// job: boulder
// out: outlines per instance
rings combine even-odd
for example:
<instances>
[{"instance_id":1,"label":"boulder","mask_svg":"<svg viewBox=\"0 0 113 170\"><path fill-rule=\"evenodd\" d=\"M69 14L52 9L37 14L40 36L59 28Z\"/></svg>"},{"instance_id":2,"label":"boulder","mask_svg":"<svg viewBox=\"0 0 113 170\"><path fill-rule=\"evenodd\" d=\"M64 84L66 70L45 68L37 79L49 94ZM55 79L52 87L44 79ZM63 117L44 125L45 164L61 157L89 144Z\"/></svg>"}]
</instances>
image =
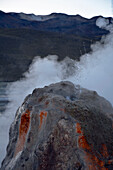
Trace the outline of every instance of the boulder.
<instances>
[{"instance_id":1,"label":"boulder","mask_svg":"<svg viewBox=\"0 0 113 170\"><path fill-rule=\"evenodd\" d=\"M90 91L86 89L82 88L78 85L75 85L70 82L65 81L58 83L49 85L42 88L35 89L32 94L28 95L25 99L21 107L17 111L15 118L10 128L9 137L9 143L7 147L7 153L5 158L2 163L1 170L108 170L113 170L113 109L111 104L107 100L100 96L94 91Z\"/></svg>"}]
</instances>

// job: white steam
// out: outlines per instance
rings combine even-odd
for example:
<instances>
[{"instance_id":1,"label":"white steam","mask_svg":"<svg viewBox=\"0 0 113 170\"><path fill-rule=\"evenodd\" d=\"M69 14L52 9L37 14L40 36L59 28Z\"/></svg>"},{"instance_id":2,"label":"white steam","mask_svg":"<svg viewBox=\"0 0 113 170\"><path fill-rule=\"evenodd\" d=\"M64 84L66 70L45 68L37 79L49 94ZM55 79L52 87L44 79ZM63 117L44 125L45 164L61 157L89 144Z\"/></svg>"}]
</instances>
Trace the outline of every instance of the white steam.
<instances>
[{"instance_id":1,"label":"white steam","mask_svg":"<svg viewBox=\"0 0 113 170\"><path fill-rule=\"evenodd\" d=\"M13 83L8 87L8 95L10 102L4 114L4 116L0 117L0 136L2 136L2 140L0 140L0 148L1 146L0 152L2 156L1 155L0 161L3 161L2 160L5 155L5 149L8 142L8 130L10 125L14 118L15 113L17 109L22 103L24 99L28 94L32 92L34 88L42 87L49 84L61 81L62 80L68 80L74 83L75 84L79 84L84 87L93 90L97 91L99 94L109 100L112 104L113 106L113 94L112 96L113 88L113 23L109 24L109 20L106 20L100 17L97 21L97 25L100 27L105 28L110 31L110 34L105 37L105 35L102 39L101 42L98 42L94 45L92 45L92 52L81 57L80 63L66 57L61 63L57 62L57 57L55 56L48 56L47 58L41 59L40 57L36 57L30 67L28 72L24 74L25 76L26 77L21 80Z\"/></svg>"}]
</instances>

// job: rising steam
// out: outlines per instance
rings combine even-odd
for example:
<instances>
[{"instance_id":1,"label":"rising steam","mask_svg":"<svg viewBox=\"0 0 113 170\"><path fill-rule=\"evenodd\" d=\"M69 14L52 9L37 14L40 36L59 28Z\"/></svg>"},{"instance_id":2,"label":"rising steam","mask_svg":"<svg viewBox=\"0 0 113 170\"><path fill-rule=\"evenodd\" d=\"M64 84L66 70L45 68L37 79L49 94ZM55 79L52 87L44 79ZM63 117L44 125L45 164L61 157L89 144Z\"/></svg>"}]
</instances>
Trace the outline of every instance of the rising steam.
<instances>
[{"instance_id":1,"label":"rising steam","mask_svg":"<svg viewBox=\"0 0 113 170\"><path fill-rule=\"evenodd\" d=\"M100 17L97 21L97 25L102 28L105 28L111 32L107 35L108 36L102 38L101 42L97 42L96 44L92 45L92 51L90 54L86 54L82 56L80 62L77 62L67 57L61 63L57 62L57 56L49 56L43 59L39 58L41 57L36 57L33 61L29 69L29 71L24 74L26 78L24 78L19 81L12 83L8 88L8 97L11 102L9 104L4 114L4 116L0 117L0 129L2 129L2 131L0 131L0 135L2 138L2 140L0 140L0 145L1 147L0 152L2 156L0 159L1 162L5 154L5 149L8 142L8 130L10 125L14 118L15 113L17 109L22 103L24 99L28 94L32 92L34 88L37 88L42 87L49 84L58 82L62 80L68 80L74 83L75 84L79 84L84 87L98 92L98 94L104 97L109 100L112 104L113 106L113 94L112 96L113 88L113 23L109 24L109 20L104 19Z\"/></svg>"}]
</instances>

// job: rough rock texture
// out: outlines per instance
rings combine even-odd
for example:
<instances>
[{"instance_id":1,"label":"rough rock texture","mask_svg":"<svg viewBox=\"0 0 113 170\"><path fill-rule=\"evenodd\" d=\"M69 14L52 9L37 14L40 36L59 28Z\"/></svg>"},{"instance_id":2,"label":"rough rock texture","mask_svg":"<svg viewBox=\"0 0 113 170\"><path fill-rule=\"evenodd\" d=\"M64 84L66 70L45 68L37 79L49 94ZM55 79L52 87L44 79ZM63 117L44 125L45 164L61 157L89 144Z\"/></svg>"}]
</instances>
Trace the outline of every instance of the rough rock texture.
<instances>
[{"instance_id":1,"label":"rough rock texture","mask_svg":"<svg viewBox=\"0 0 113 170\"><path fill-rule=\"evenodd\" d=\"M50 85L43 88L35 89L31 95L27 96L23 104L18 110L16 114L15 119L11 126L9 136L9 143L7 149L7 154L2 164L1 170L113 170L113 109L110 103L103 98L99 96L95 91L91 91L84 89L79 86L75 86L69 82L62 82Z\"/></svg>"}]
</instances>

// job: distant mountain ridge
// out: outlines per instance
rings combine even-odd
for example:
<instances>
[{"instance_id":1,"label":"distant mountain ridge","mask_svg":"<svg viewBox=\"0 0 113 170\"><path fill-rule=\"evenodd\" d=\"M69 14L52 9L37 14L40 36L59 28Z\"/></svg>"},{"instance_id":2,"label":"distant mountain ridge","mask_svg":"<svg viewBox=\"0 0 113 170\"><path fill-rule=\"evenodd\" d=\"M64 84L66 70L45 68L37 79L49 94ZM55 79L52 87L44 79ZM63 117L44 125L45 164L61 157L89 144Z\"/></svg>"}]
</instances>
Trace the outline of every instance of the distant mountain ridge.
<instances>
[{"instance_id":1,"label":"distant mountain ridge","mask_svg":"<svg viewBox=\"0 0 113 170\"><path fill-rule=\"evenodd\" d=\"M53 13L49 15L39 15L20 13L6 13L2 11L0 11L0 28L22 28L33 29L41 31L58 32L72 34L78 34L79 36L80 32L84 37L85 35L83 34L87 34L89 36L93 37L96 32L97 35L101 35L107 33L107 31L100 29L95 25L96 19L101 16L99 16L88 19L84 18L79 15L70 15L59 13ZM88 28L89 31L86 32L87 28ZM108 18L109 20L112 18Z\"/></svg>"},{"instance_id":2,"label":"distant mountain ridge","mask_svg":"<svg viewBox=\"0 0 113 170\"><path fill-rule=\"evenodd\" d=\"M15 13L11 12L7 13L0 11L0 81L14 81L22 77L22 74L27 71L30 64L35 56L45 57L50 54L53 55L58 55L58 61L63 60L67 56L75 60L80 60L80 56L91 51L90 45L95 42L100 40L102 36L108 34L109 32L96 26L96 20L101 16L94 17L90 19L84 18L79 15L70 15L59 13L53 13L49 15L44 16L40 15L37 16L33 14ZM110 23L112 18L108 18Z\"/></svg>"}]
</instances>

